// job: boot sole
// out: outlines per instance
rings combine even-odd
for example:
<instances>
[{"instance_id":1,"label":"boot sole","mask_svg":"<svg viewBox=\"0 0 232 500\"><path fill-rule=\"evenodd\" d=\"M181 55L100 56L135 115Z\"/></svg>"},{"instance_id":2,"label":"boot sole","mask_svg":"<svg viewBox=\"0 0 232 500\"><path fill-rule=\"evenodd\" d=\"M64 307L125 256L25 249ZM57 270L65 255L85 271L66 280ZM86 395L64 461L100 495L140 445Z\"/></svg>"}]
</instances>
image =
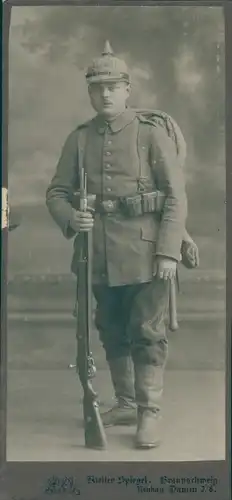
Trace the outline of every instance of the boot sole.
<instances>
[{"instance_id":1,"label":"boot sole","mask_svg":"<svg viewBox=\"0 0 232 500\"><path fill-rule=\"evenodd\" d=\"M125 422L105 424L103 422L103 426L106 427L122 426L130 427L131 426L136 426L137 422L136 420L135 422L131 423L133 422Z\"/></svg>"},{"instance_id":2,"label":"boot sole","mask_svg":"<svg viewBox=\"0 0 232 500\"><path fill-rule=\"evenodd\" d=\"M136 443L135 446L136 449L150 449L155 448L160 446L161 442L162 441L158 441L155 443L148 443L144 444L140 443Z\"/></svg>"}]
</instances>

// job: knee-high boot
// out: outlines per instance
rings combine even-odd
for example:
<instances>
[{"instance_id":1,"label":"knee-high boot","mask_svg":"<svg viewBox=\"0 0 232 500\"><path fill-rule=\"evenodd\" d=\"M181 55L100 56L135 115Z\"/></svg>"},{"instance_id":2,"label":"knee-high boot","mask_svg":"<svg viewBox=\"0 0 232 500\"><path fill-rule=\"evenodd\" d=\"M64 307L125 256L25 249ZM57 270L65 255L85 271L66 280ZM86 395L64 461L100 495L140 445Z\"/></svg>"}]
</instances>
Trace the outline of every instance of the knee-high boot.
<instances>
[{"instance_id":1,"label":"knee-high boot","mask_svg":"<svg viewBox=\"0 0 232 500\"><path fill-rule=\"evenodd\" d=\"M110 410L102 414L102 421L104 426L125 425L135 425L137 421L137 407L135 401L134 376L134 371L132 359L129 357L121 357L109 360L108 362L112 381L115 393L117 403Z\"/></svg>"},{"instance_id":2,"label":"knee-high boot","mask_svg":"<svg viewBox=\"0 0 232 500\"><path fill-rule=\"evenodd\" d=\"M150 448L158 446L161 441L161 431L160 427L161 419L161 410L160 406L163 392L163 374L164 368L161 366L155 366L151 364L139 364L135 363L135 382L136 402L138 407L137 420L137 428L135 442L136 448Z\"/></svg>"}]
</instances>

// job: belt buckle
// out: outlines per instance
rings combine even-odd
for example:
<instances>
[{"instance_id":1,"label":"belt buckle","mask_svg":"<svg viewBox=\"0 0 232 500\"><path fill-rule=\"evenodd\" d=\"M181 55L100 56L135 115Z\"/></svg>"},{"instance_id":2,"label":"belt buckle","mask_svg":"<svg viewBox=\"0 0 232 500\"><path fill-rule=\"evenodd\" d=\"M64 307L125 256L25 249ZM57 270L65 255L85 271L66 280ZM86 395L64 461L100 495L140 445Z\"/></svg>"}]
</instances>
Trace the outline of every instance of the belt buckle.
<instances>
[{"instance_id":1,"label":"belt buckle","mask_svg":"<svg viewBox=\"0 0 232 500\"><path fill-rule=\"evenodd\" d=\"M102 203L102 207L104 212L107 213L111 213L115 212L115 203L111 200L103 200Z\"/></svg>"}]
</instances>

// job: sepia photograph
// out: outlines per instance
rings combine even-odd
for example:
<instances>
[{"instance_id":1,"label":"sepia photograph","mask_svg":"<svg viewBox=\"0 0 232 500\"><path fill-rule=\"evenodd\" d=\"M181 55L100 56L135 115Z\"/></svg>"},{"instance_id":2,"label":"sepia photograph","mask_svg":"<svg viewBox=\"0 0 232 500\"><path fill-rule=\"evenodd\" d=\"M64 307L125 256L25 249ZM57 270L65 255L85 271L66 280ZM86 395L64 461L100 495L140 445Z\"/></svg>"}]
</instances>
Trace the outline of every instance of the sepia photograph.
<instances>
[{"instance_id":1,"label":"sepia photograph","mask_svg":"<svg viewBox=\"0 0 232 500\"><path fill-rule=\"evenodd\" d=\"M9 223L7 277L7 403L6 462L185 462L224 461L226 456L226 167L225 140L225 29L223 8L206 6L113 6L41 5L37 6L13 6L10 14L8 77L8 166Z\"/></svg>"}]
</instances>

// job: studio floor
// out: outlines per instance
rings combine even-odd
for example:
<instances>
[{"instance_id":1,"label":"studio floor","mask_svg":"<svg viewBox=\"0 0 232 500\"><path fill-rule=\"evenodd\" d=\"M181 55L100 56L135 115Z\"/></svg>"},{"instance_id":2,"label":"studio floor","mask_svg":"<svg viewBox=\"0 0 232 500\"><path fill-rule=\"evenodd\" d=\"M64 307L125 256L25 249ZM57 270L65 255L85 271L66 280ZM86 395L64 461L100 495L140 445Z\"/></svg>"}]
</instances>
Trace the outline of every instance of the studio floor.
<instances>
[{"instance_id":1,"label":"studio floor","mask_svg":"<svg viewBox=\"0 0 232 500\"><path fill-rule=\"evenodd\" d=\"M107 451L97 451L89 450L84 447L80 385L73 370L69 369L63 370L24 370L10 369L8 373L7 438L7 461L153 461L184 461L223 460L225 456L225 376L223 371L167 370L165 378L165 389L163 405L163 442L160 448L142 452L133 448L133 438L136 428L120 427L107 429L108 447ZM100 369L94 382L94 387L98 390L101 402L101 411L112 404L112 389L107 369Z\"/></svg>"},{"instance_id":2,"label":"studio floor","mask_svg":"<svg viewBox=\"0 0 232 500\"><path fill-rule=\"evenodd\" d=\"M9 286L8 303L7 353L8 362L7 449L7 461L186 461L223 460L225 456L225 320L224 281L217 279L205 279L182 282L182 292L178 298L179 331L169 333L169 359L166 372L163 405L163 443L159 448L148 451L135 450L132 443L136 428L120 427L107 429L108 447L103 453L84 448L82 413L82 392L78 378L74 370L68 368L70 363L75 363L76 350L75 321L72 316L74 289L74 284L67 281L15 281ZM98 374L93 384L99 395L102 412L112 404L112 387L104 353L99 341L97 332L93 331L91 342Z\"/></svg>"}]
</instances>

